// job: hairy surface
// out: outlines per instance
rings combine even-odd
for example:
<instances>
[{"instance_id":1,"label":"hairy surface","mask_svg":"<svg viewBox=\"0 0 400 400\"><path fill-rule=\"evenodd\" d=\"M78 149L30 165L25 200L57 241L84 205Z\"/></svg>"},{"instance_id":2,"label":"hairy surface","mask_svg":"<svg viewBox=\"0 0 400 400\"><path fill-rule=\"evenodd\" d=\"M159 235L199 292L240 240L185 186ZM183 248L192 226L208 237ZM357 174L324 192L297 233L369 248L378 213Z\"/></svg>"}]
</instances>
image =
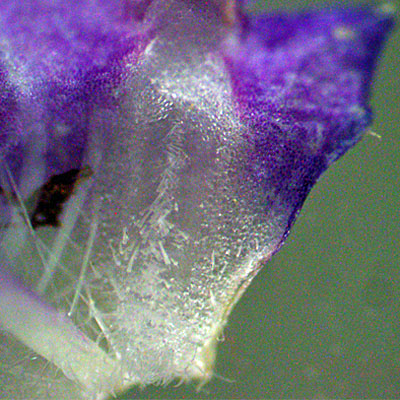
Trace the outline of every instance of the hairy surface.
<instances>
[{"instance_id":1,"label":"hairy surface","mask_svg":"<svg viewBox=\"0 0 400 400\"><path fill-rule=\"evenodd\" d=\"M307 194L322 172L361 137L371 120L367 101L374 63L384 37L392 23L390 16L378 9L316 11L291 16L282 14L253 18L240 11L234 16L217 2L169 1L107 2L52 2L27 0L18 5L6 0L0 7L3 52L0 59L0 76L1 224L0 325L4 330L5 360L21 349L15 337L61 369L65 376L79 385L87 396L100 398L130 385L168 382L174 378L208 380L212 374L216 342L235 303L262 265L281 247ZM44 337L53 335L76 351L66 354L49 345L33 341L19 326L24 323ZM8 315L23 304L28 308L12 322ZM57 378L48 397L60 398ZM30 397L43 397L40 384ZM10 373L3 372L2 380L9 382ZM20 397L31 390L21 386Z\"/></svg>"}]
</instances>

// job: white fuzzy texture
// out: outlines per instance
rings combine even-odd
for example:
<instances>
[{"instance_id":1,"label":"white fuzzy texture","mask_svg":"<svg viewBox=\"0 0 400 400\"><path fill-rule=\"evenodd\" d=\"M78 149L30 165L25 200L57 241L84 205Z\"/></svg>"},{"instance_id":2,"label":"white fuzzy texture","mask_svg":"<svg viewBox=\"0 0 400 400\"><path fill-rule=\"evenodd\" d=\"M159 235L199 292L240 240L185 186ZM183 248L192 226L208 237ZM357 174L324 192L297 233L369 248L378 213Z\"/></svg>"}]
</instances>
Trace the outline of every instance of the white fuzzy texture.
<instances>
[{"instance_id":1,"label":"white fuzzy texture","mask_svg":"<svg viewBox=\"0 0 400 400\"><path fill-rule=\"evenodd\" d=\"M267 219L263 205L265 193L258 192L241 167L252 150L242 137L247 128L240 123L232 101L230 81L217 51L225 35L224 28L211 12L200 11L186 3L173 2L165 8L163 20L176 22L163 26L137 66L133 66L128 77L115 92L120 104L117 112L108 112L99 107L90 118L92 135L86 162L94 172L93 176L79 186L65 208L60 229L41 229L32 233L27 219L22 218L3 231L3 252L15 271L55 309L69 312L71 319L49 328L48 315L37 316L38 304L25 297L18 297L16 293L2 294L1 309L8 309L7 300L14 301L12 310L21 310L20 321L32 321L24 328L14 325L9 314L1 320L4 329L62 369L67 376L83 386L83 393L97 396L136 383L144 384L166 382L176 378L208 380L212 374L216 341L231 309L260 266L259 262L271 255L285 229L284 216L271 213ZM78 330L74 330L71 320L90 338L90 352L81 347ZM6 250L18 236L18 250L11 254ZM49 350L36 345L40 337L48 344ZM22 200L15 208L17 215L25 206ZM35 329L39 336L28 341L29 334ZM76 367L70 353L76 354L80 364ZM66 347L56 351L60 341ZM97 363L103 355L108 360ZM109 383L109 390L104 388L104 382Z\"/></svg>"}]
</instances>

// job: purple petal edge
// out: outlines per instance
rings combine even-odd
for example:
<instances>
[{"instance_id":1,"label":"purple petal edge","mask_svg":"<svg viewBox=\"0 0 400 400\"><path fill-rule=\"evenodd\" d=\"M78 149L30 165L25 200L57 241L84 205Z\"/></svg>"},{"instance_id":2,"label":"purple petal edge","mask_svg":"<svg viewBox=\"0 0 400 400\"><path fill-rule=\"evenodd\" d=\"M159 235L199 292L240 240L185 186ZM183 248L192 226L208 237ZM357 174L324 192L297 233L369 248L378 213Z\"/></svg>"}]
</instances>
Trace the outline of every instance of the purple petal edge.
<instances>
[{"instance_id":1,"label":"purple petal edge","mask_svg":"<svg viewBox=\"0 0 400 400\"><path fill-rule=\"evenodd\" d=\"M293 14L279 13L254 17L243 17L240 40L228 41L225 51L225 61L230 74L238 111L242 120L248 125L252 133L248 139L252 149L245 167L254 180L266 193L265 211L282 207L282 212L289 213L287 228L288 232L310 189L330 164L341 156L361 138L372 121L368 100L374 68L384 41L394 24L393 16L379 9L371 7L361 7L350 9L330 9Z\"/></svg>"}]
</instances>

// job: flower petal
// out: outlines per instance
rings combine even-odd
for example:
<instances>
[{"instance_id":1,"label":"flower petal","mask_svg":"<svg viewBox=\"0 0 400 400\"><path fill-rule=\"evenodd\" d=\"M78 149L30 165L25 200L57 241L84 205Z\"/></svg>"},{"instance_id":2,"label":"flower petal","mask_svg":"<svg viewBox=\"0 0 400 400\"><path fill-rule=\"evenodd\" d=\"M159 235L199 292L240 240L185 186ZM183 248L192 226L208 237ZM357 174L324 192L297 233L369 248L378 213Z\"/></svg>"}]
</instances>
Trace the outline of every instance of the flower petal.
<instances>
[{"instance_id":1,"label":"flower petal","mask_svg":"<svg viewBox=\"0 0 400 400\"><path fill-rule=\"evenodd\" d=\"M229 69L240 116L253 133L249 139L253 146L246 168L251 176L268 193L267 210L275 206L277 201L289 210L288 229L312 186L326 168L359 140L371 122L371 113L367 102L372 78L372 72L384 40L393 25L392 16L383 9L365 7L354 9L330 9L292 14L281 13L244 19L241 35L228 41L225 51L225 58Z\"/></svg>"},{"instance_id":2,"label":"flower petal","mask_svg":"<svg viewBox=\"0 0 400 400\"><path fill-rule=\"evenodd\" d=\"M115 107L112 90L122 78L122 60L134 63L151 37L149 24L141 21L140 9L144 11L149 2L142 1L140 8L129 1L108 2L104 0L51 2L32 0L16 2L7 0L0 3L0 38L2 46L0 61L0 75L1 115L0 153L12 171L17 183L24 182L19 185L23 197L27 197L53 175L65 172L72 168L80 168L90 132L89 119L95 107ZM27 159L32 164L27 168Z\"/></svg>"}]
</instances>

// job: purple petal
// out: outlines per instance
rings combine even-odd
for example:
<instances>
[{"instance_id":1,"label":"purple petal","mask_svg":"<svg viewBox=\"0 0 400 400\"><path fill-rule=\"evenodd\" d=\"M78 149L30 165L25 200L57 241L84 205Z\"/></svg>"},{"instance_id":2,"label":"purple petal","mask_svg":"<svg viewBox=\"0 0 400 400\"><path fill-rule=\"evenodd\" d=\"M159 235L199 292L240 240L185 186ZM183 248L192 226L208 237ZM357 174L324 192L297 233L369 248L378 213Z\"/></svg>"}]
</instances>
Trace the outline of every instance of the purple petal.
<instances>
[{"instance_id":1,"label":"purple petal","mask_svg":"<svg viewBox=\"0 0 400 400\"><path fill-rule=\"evenodd\" d=\"M289 210L288 229L311 188L322 172L335 160L358 141L371 123L371 113L367 102L371 84L373 68L385 37L393 25L391 16L378 9L366 7L355 9L340 9L306 12L299 14L276 14L244 19L240 39L228 42L225 55L241 119L248 125L252 133L249 137L250 153L245 167L251 177L266 193L265 209L280 208Z\"/></svg>"},{"instance_id":2,"label":"purple petal","mask_svg":"<svg viewBox=\"0 0 400 400\"><path fill-rule=\"evenodd\" d=\"M90 129L89 122L92 111L97 107L115 107L112 91L122 78L122 61L134 63L151 37L148 24L139 21L149 2L137 2L123 1L111 2L102 0L64 1L49 2L36 0L15 1L7 0L0 3L0 12L2 52L0 58L1 131L0 136L0 152L13 172L18 184L25 159L31 159L31 169L37 171L30 176L30 184L21 188L23 195L28 196L54 174L59 174L73 168L80 168Z\"/></svg>"}]
</instances>

